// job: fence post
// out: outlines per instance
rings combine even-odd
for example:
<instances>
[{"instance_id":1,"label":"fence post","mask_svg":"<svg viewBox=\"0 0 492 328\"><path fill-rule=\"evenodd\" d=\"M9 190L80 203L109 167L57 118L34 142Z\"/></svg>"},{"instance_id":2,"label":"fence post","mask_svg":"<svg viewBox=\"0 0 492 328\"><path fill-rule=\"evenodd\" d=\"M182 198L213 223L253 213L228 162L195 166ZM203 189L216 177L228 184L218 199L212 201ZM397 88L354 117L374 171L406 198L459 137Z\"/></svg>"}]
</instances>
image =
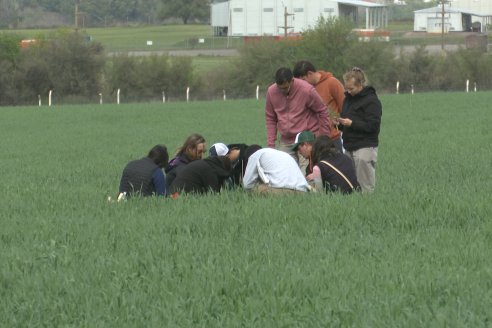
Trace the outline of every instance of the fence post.
<instances>
[{"instance_id":1,"label":"fence post","mask_svg":"<svg viewBox=\"0 0 492 328\"><path fill-rule=\"evenodd\" d=\"M52 90L49 90L48 101L48 106L51 107L52 103Z\"/></svg>"},{"instance_id":2,"label":"fence post","mask_svg":"<svg viewBox=\"0 0 492 328\"><path fill-rule=\"evenodd\" d=\"M477 92L477 84L478 83L474 82L474 92Z\"/></svg>"},{"instance_id":3,"label":"fence post","mask_svg":"<svg viewBox=\"0 0 492 328\"><path fill-rule=\"evenodd\" d=\"M466 83L466 91L468 94L469 90L469 81L467 78Z\"/></svg>"},{"instance_id":4,"label":"fence post","mask_svg":"<svg viewBox=\"0 0 492 328\"><path fill-rule=\"evenodd\" d=\"M40 108L42 104L41 97L38 93L38 102Z\"/></svg>"},{"instance_id":5,"label":"fence post","mask_svg":"<svg viewBox=\"0 0 492 328\"><path fill-rule=\"evenodd\" d=\"M411 84L411 93L413 96L414 92L414 86L415 85Z\"/></svg>"},{"instance_id":6,"label":"fence post","mask_svg":"<svg viewBox=\"0 0 492 328\"><path fill-rule=\"evenodd\" d=\"M166 102L166 98L164 90L162 93L162 102L165 103Z\"/></svg>"},{"instance_id":7,"label":"fence post","mask_svg":"<svg viewBox=\"0 0 492 328\"><path fill-rule=\"evenodd\" d=\"M188 103L189 99L189 95L190 87L187 87L186 92L186 100Z\"/></svg>"},{"instance_id":8,"label":"fence post","mask_svg":"<svg viewBox=\"0 0 492 328\"><path fill-rule=\"evenodd\" d=\"M396 94L399 94L399 81L397 81L396 84Z\"/></svg>"},{"instance_id":9,"label":"fence post","mask_svg":"<svg viewBox=\"0 0 492 328\"><path fill-rule=\"evenodd\" d=\"M120 88L118 88L117 93L117 103L119 106L120 102Z\"/></svg>"},{"instance_id":10,"label":"fence post","mask_svg":"<svg viewBox=\"0 0 492 328\"><path fill-rule=\"evenodd\" d=\"M223 90L223 99L225 102L226 98L226 92L224 88Z\"/></svg>"},{"instance_id":11,"label":"fence post","mask_svg":"<svg viewBox=\"0 0 492 328\"><path fill-rule=\"evenodd\" d=\"M104 104L103 103L103 100L102 93L99 93L100 100L99 101L100 105Z\"/></svg>"},{"instance_id":12,"label":"fence post","mask_svg":"<svg viewBox=\"0 0 492 328\"><path fill-rule=\"evenodd\" d=\"M257 85L256 90L256 99L259 100L259 85Z\"/></svg>"}]
</instances>

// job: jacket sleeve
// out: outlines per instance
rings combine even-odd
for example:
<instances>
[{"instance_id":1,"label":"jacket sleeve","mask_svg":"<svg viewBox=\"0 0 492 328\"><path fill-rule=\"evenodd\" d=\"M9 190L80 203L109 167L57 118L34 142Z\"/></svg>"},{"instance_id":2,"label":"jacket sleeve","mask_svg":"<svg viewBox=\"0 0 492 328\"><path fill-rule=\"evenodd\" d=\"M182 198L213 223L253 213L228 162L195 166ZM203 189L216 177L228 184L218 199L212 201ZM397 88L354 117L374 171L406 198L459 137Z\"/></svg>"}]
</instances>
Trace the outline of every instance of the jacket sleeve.
<instances>
[{"instance_id":1,"label":"jacket sleeve","mask_svg":"<svg viewBox=\"0 0 492 328\"><path fill-rule=\"evenodd\" d=\"M364 118L362 119L354 118L352 121L351 129L358 131L369 133L373 133L379 131L380 127L382 112L382 106L378 98L375 97L365 104L363 108L364 114Z\"/></svg>"},{"instance_id":2,"label":"jacket sleeve","mask_svg":"<svg viewBox=\"0 0 492 328\"><path fill-rule=\"evenodd\" d=\"M267 134L267 143L268 147L274 148L275 146L276 139L277 135L277 121L278 121L276 113L275 113L273 105L271 101L270 90L267 91L267 92L265 108L265 115Z\"/></svg>"},{"instance_id":3,"label":"jacket sleeve","mask_svg":"<svg viewBox=\"0 0 492 328\"><path fill-rule=\"evenodd\" d=\"M162 196L166 196L167 193L166 190L165 176L160 168L157 168L154 172L152 176L152 180L154 187L156 195Z\"/></svg>"},{"instance_id":4,"label":"jacket sleeve","mask_svg":"<svg viewBox=\"0 0 492 328\"><path fill-rule=\"evenodd\" d=\"M340 81L339 82L335 77L331 78L332 82L330 85L330 92L333 96L333 98L338 108L338 113L341 113L343 104L345 97L345 93L344 95L345 90L344 87Z\"/></svg>"},{"instance_id":5,"label":"jacket sleeve","mask_svg":"<svg viewBox=\"0 0 492 328\"><path fill-rule=\"evenodd\" d=\"M244 189L252 189L257 182L258 178L259 178L257 170L257 162L254 158L250 158L246 167L245 173L242 181ZM250 156L253 157L254 155Z\"/></svg>"},{"instance_id":6,"label":"jacket sleeve","mask_svg":"<svg viewBox=\"0 0 492 328\"><path fill-rule=\"evenodd\" d=\"M318 131L317 136L325 135L329 135L331 131L331 123L326 106L321 98L317 92L313 87L310 91L309 98L310 96L309 106L312 111L316 113L318 117L319 127Z\"/></svg>"}]
</instances>

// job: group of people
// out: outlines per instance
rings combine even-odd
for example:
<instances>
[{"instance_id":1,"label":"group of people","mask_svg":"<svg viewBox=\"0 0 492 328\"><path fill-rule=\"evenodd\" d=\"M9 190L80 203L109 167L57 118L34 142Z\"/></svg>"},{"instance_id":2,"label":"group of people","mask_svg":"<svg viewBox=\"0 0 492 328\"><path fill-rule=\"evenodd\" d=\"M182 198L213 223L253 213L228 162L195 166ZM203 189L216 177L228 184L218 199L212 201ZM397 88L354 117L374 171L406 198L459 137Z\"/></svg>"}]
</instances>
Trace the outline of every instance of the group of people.
<instances>
[{"instance_id":1,"label":"group of people","mask_svg":"<svg viewBox=\"0 0 492 328\"><path fill-rule=\"evenodd\" d=\"M265 110L267 137L267 149L258 145L214 143L208 150L208 156L203 156L207 151L205 138L199 134L190 135L170 161L166 145L155 145L146 157L131 162L124 168L120 184L118 200L138 195L144 196L153 195L176 197L183 193L195 193L220 192L222 188L242 188L261 194L294 193L312 191L351 193L355 191L370 192L374 191L376 181L375 176L382 111L382 106L373 87L368 85L366 74L359 68L353 68L343 75L344 85L330 73L318 70L308 61L296 62L293 70L283 67L276 70L275 81L267 90Z\"/></svg>"}]
</instances>

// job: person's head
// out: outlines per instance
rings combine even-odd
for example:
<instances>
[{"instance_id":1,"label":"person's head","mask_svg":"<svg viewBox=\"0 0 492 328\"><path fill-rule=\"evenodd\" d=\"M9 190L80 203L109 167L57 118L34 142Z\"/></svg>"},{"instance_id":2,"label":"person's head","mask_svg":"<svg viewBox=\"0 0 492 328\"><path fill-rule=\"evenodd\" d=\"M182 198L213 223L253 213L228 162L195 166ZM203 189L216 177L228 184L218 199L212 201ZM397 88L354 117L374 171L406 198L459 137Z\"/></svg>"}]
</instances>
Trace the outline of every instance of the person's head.
<instances>
[{"instance_id":1,"label":"person's head","mask_svg":"<svg viewBox=\"0 0 492 328\"><path fill-rule=\"evenodd\" d=\"M157 165L161 168L166 167L168 164L169 157L167 149L168 148L164 145L155 145L149 152L147 156L148 157Z\"/></svg>"},{"instance_id":2,"label":"person's head","mask_svg":"<svg viewBox=\"0 0 492 328\"><path fill-rule=\"evenodd\" d=\"M343 75L343 77L345 88L348 93L353 96L359 93L363 88L367 86L368 81L366 76L363 70L357 67L354 67Z\"/></svg>"},{"instance_id":3,"label":"person's head","mask_svg":"<svg viewBox=\"0 0 492 328\"><path fill-rule=\"evenodd\" d=\"M307 61L298 61L295 65L293 71L293 76L295 77L306 81L312 85L315 85L318 81L316 70L314 66L311 62Z\"/></svg>"},{"instance_id":4,"label":"person's head","mask_svg":"<svg viewBox=\"0 0 492 328\"><path fill-rule=\"evenodd\" d=\"M191 135L186 139L184 143L179 149L177 153L178 156L185 155L192 161L196 160L201 159L204 152L205 152L206 142L203 136L195 133Z\"/></svg>"},{"instance_id":5,"label":"person's head","mask_svg":"<svg viewBox=\"0 0 492 328\"><path fill-rule=\"evenodd\" d=\"M313 163L317 163L325 157L330 157L335 155L339 153L339 151L331 138L323 135L318 137L314 142L312 148L312 159Z\"/></svg>"},{"instance_id":6,"label":"person's head","mask_svg":"<svg viewBox=\"0 0 492 328\"><path fill-rule=\"evenodd\" d=\"M244 161L243 168L243 176L249 159L256 151L257 151L263 148L262 147L256 144L254 144L249 146L245 149L244 156L244 158L243 163Z\"/></svg>"},{"instance_id":7,"label":"person's head","mask_svg":"<svg viewBox=\"0 0 492 328\"><path fill-rule=\"evenodd\" d=\"M209 150L209 156L226 156L229 152L229 148L223 143L216 143L212 145Z\"/></svg>"},{"instance_id":8,"label":"person's head","mask_svg":"<svg viewBox=\"0 0 492 328\"><path fill-rule=\"evenodd\" d=\"M284 67L280 67L276 72L275 77L275 82L277 86L282 93L286 95L288 95L290 90L293 78L293 76L292 71L288 68Z\"/></svg>"},{"instance_id":9,"label":"person's head","mask_svg":"<svg viewBox=\"0 0 492 328\"><path fill-rule=\"evenodd\" d=\"M315 136L311 131L305 130L306 131L299 132L296 136L294 145L292 149L295 151L299 151L299 152L303 157L308 158L311 156L312 149L312 145L315 140Z\"/></svg>"}]
</instances>

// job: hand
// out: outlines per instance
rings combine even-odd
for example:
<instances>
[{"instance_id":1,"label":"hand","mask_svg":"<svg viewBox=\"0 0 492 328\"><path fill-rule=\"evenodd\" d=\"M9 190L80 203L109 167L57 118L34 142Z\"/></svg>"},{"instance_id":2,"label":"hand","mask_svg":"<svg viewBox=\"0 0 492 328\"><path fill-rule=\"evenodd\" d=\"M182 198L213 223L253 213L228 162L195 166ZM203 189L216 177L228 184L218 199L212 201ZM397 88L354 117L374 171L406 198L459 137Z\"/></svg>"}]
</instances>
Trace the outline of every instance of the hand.
<instances>
[{"instance_id":1,"label":"hand","mask_svg":"<svg viewBox=\"0 0 492 328\"><path fill-rule=\"evenodd\" d=\"M352 120L347 118L339 118L338 120L341 125L350 127L352 124Z\"/></svg>"}]
</instances>

